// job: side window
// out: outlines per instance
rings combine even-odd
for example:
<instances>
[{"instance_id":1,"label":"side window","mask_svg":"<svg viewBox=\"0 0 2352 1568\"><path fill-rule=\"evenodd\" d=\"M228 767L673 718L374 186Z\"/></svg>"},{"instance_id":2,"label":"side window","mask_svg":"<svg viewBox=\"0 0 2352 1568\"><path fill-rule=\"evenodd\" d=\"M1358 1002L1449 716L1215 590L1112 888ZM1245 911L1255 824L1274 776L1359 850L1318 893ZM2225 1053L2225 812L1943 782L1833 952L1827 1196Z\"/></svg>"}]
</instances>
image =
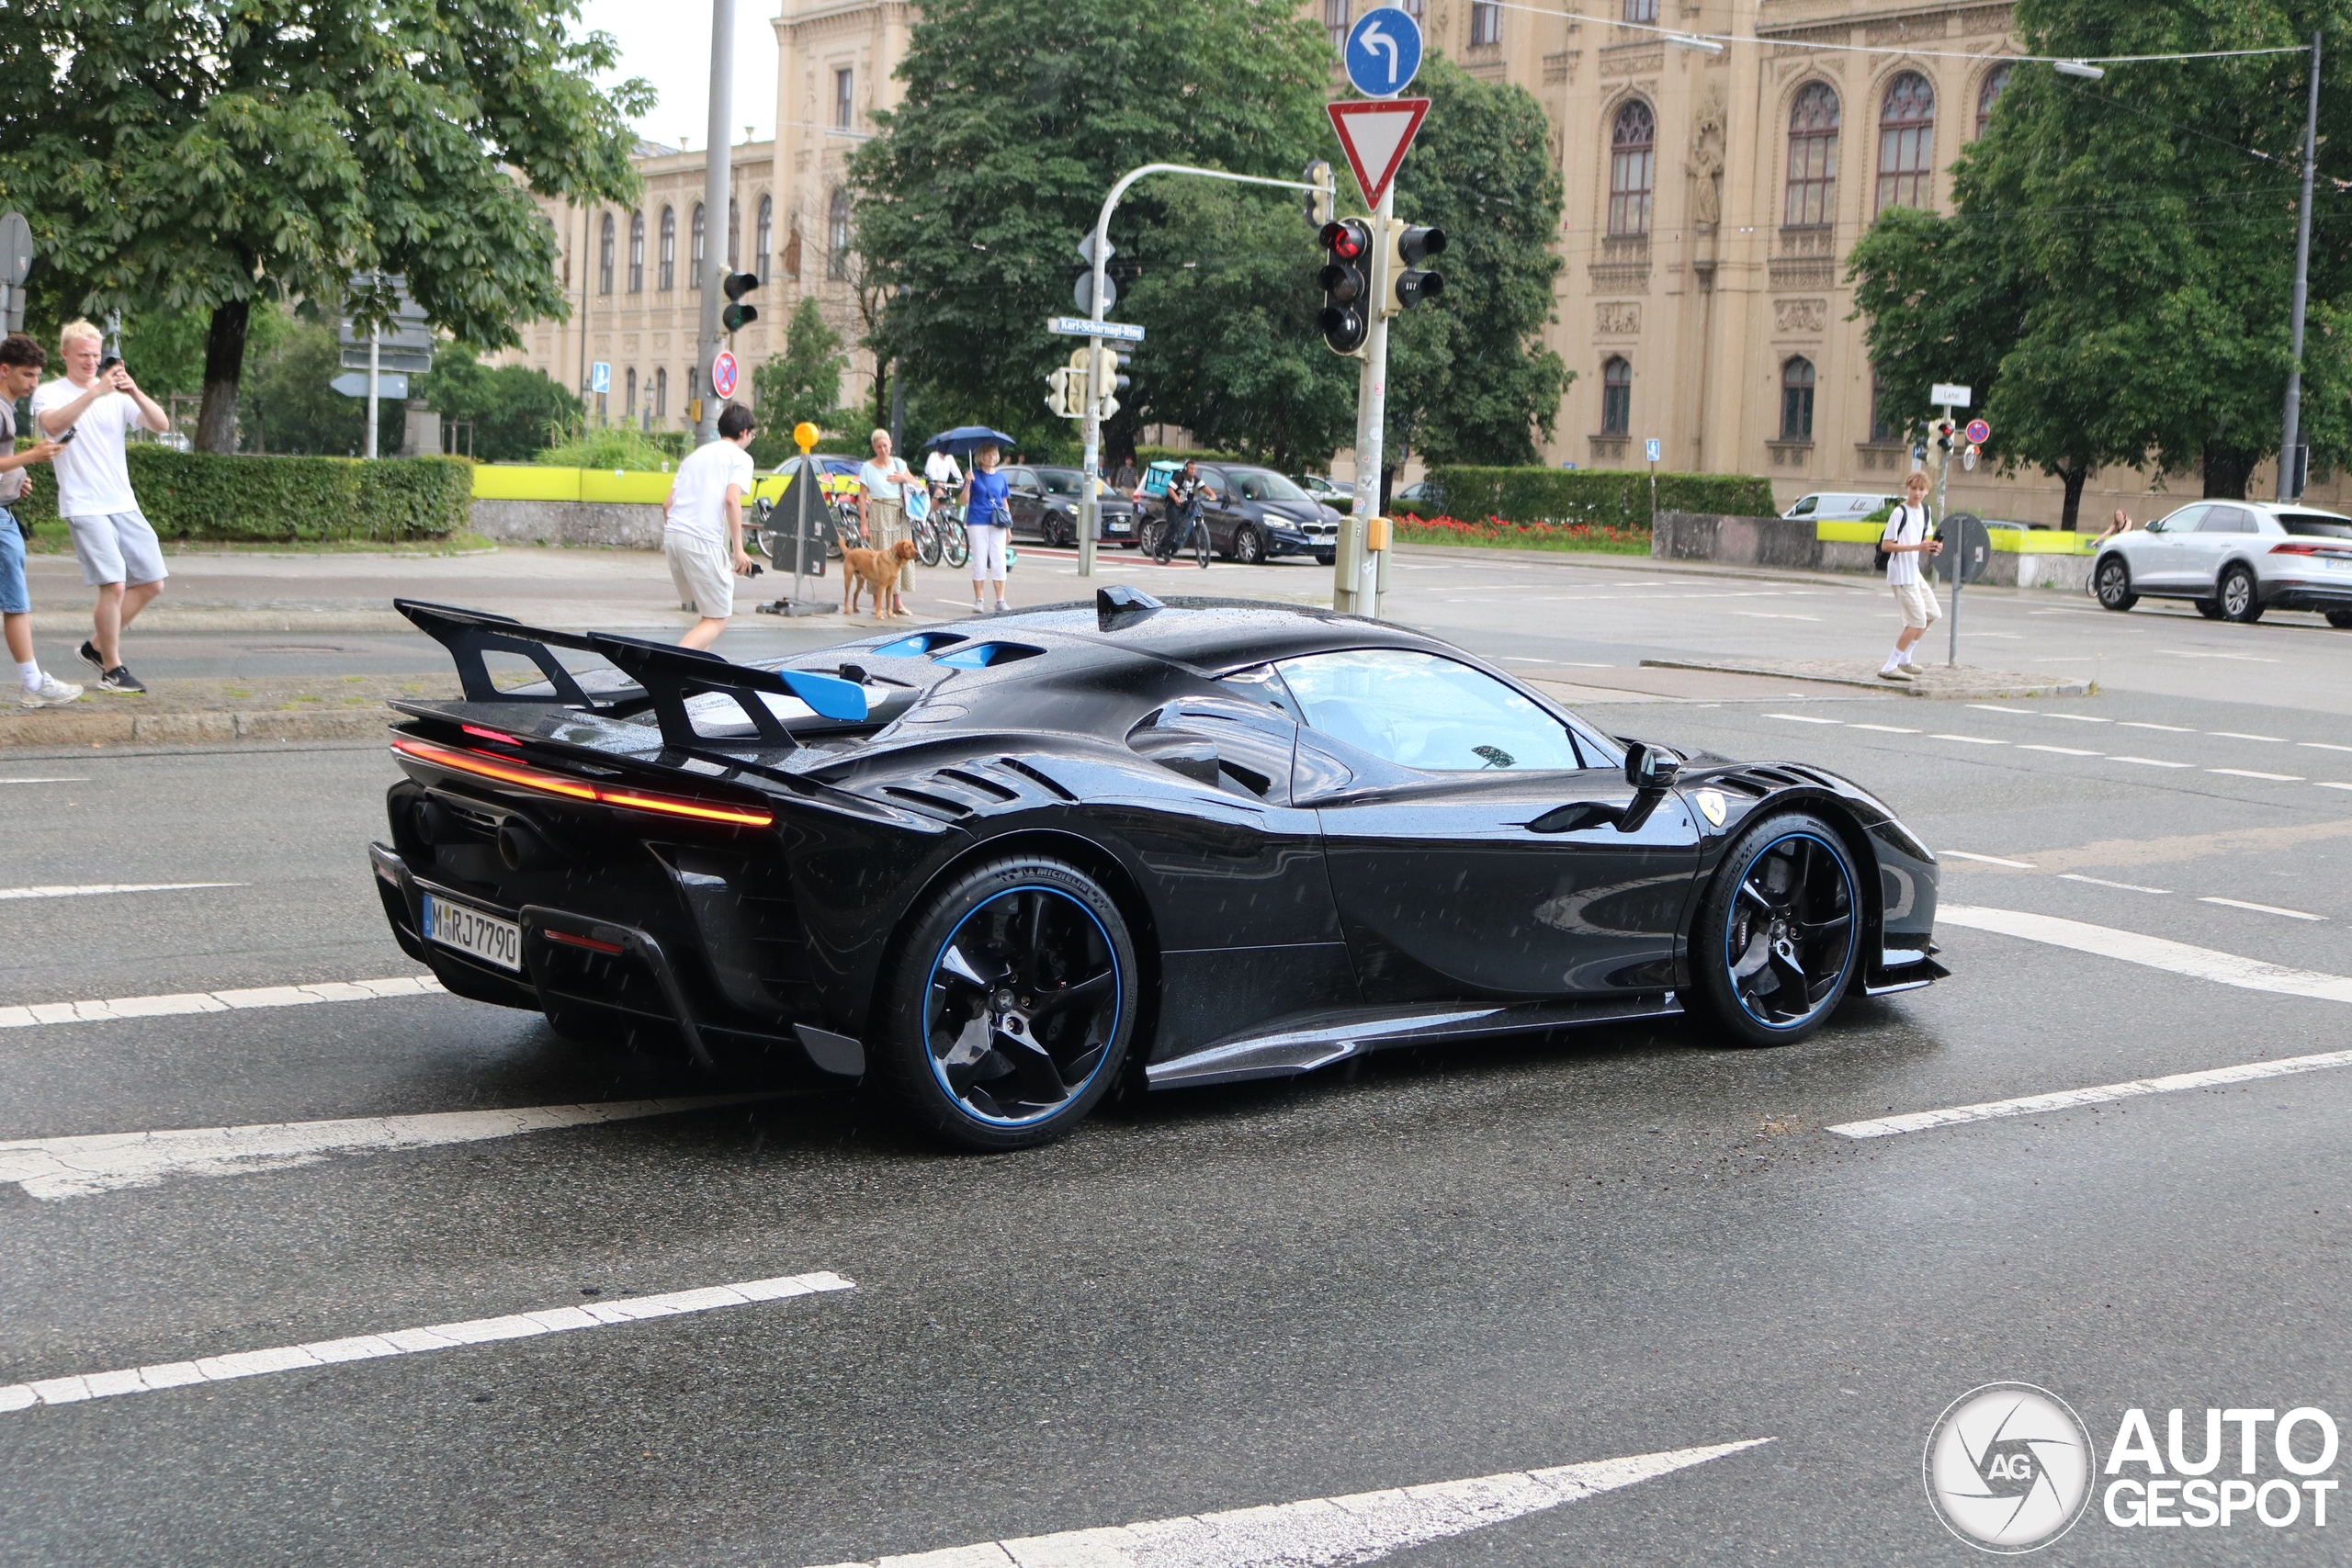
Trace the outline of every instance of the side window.
<instances>
[{"instance_id":1,"label":"side window","mask_svg":"<svg viewBox=\"0 0 2352 1568\"><path fill-rule=\"evenodd\" d=\"M2259 531L2252 514L2242 508L2216 504L2209 509L2199 527L2199 532L2221 534L2246 534Z\"/></svg>"},{"instance_id":2,"label":"side window","mask_svg":"<svg viewBox=\"0 0 2352 1568\"><path fill-rule=\"evenodd\" d=\"M1428 771L1572 770L1585 766L1567 727L1530 699L1479 671L1438 656L1408 650L1368 649L1328 653L1283 661L1277 668L1305 723L1325 735L1400 766Z\"/></svg>"},{"instance_id":3,"label":"side window","mask_svg":"<svg viewBox=\"0 0 2352 1568\"><path fill-rule=\"evenodd\" d=\"M2202 504L2195 504L2181 508L2160 520L2162 526L2161 531L2167 534L2184 534L2197 531L2202 519L2211 507Z\"/></svg>"},{"instance_id":4,"label":"side window","mask_svg":"<svg viewBox=\"0 0 2352 1568\"><path fill-rule=\"evenodd\" d=\"M1008 487L1014 490L1035 490L1037 486L1036 475L1032 471L1024 468L1016 468L1006 470Z\"/></svg>"},{"instance_id":5,"label":"side window","mask_svg":"<svg viewBox=\"0 0 2352 1568\"><path fill-rule=\"evenodd\" d=\"M1798 501L1787 515L1791 517L1806 517L1814 515L1818 505L1819 496L1808 495Z\"/></svg>"}]
</instances>

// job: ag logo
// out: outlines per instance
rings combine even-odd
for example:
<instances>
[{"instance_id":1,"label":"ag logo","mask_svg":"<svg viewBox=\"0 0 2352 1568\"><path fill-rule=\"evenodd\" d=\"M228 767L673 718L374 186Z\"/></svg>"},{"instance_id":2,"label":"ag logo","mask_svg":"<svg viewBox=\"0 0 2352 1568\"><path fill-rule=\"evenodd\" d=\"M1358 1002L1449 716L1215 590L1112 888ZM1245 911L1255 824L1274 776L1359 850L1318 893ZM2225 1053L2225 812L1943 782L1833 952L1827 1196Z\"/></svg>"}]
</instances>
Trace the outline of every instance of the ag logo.
<instances>
[{"instance_id":1,"label":"ag logo","mask_svg":"<svg viewBox=\"0 0 2352 1568\"><path fill-rule=\"evenodd\" d=\"M2080 1517L2089 1500L2096 1457L2086 1429L2070 1407L2046 1390L2018 1382L1994 1382L1972 1391L1946 1408L1929 1435L1924 1460L1925 1488L1939 1517L1960 1539L1988 1552L2017 1554L2036 1551L2063 1536Z\"/></svg>"},{"instance_id":2,"label":"ag logo","mask_svg":"<svg viewBox=\"0 0 2352 1568\"><path fill-rule=\"evenodd\" d=\"M1726 799L1721 792L1711 789L1702 789L1695 792L1694 800L1712 826L1721 827L1725 819L1727 808Z\"/></svg>"}]
</instances>

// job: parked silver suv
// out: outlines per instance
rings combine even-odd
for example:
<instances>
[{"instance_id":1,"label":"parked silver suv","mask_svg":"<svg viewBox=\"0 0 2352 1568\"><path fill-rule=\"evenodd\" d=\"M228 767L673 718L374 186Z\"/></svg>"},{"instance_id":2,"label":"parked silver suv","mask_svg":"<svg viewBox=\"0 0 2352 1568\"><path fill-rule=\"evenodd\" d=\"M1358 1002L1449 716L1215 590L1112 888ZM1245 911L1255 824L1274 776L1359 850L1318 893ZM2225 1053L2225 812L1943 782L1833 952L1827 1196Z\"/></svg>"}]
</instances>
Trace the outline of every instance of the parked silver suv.
<instances>
[{"instance_id":1,"label":"parked silver suv","mask_svg":"<svg viewBox=\"0 0 2352 1568\"><path fill-rule=\"evenodd\" d=\"M2126 612L2143 596L2189 599L2205 617L2251 624L2272 608L2322 612L2335 627L2352 627L2352 519L2300 504L2200 500L2140 528L2111 536L2100 548L2092 569L2092 589L2103 608Z\"/></svg>"}]
</instances>

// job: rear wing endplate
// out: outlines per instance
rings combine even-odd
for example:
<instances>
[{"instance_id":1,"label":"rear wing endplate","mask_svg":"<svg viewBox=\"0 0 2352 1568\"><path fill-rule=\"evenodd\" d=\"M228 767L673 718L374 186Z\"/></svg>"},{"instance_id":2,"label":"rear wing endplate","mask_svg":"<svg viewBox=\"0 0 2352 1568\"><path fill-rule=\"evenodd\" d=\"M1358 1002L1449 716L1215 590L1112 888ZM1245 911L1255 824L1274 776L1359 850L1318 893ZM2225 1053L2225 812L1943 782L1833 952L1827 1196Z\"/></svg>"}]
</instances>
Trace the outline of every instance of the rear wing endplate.
<instances>
[{"instance_id":1,"label":"rear wing endplate","mask_svg":"<svg viewBox=\"0 0 2352 1568\"><path fill-rule=\"evenodd\" d=\"M545 700L503 690L491 677L485 656L492 652L511 653L530 660L545 676L563 704L594 709L612 705L596 703L549 649L556 647L592 652L598 651L589 637L534 627L507 616L411 599L395 598L393 607L450 651L468 703L531 702Z\"/></svg>"}]
</instances>

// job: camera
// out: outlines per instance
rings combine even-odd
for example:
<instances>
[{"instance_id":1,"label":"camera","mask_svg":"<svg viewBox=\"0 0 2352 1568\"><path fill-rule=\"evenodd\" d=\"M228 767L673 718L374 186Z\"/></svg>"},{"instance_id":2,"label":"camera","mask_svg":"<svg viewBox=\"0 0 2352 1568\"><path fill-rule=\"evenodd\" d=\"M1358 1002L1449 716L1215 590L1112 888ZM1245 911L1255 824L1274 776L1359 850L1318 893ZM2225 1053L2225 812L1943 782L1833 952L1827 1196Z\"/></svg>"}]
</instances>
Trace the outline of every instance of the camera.
<instances>
[{"instance_id":1,"label":"camera","mask_svg":"<svg viewBox=\"0 0 2352 1568\"><path fill-rule=\"evenodd\" d=\"M122 359L119 355L107 354L101 360L97 367L97 375L104 377L116 367L122 364Z\"/></svg>"}]
</instances>

